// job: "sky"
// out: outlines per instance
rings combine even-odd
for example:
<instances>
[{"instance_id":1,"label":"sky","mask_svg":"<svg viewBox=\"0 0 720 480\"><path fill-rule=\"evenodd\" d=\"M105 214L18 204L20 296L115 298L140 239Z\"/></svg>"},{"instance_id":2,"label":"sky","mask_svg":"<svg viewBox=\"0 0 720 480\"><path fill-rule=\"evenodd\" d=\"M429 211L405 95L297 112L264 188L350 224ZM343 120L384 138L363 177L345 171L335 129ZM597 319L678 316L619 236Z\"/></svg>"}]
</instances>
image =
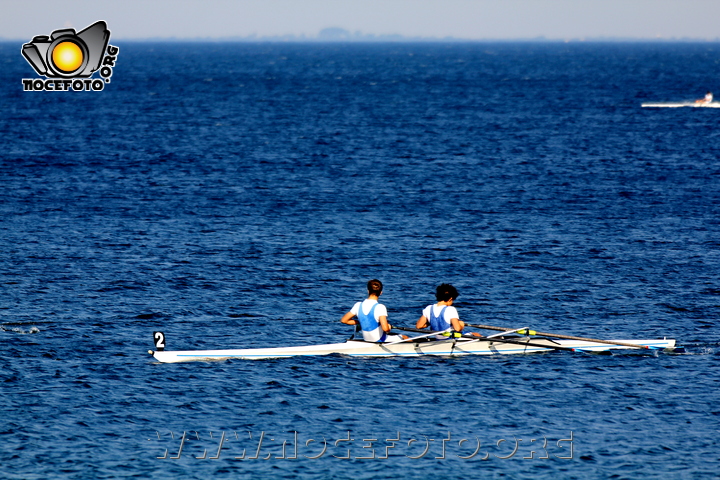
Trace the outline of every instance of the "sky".
<instances>
[{"instance_id":1,"label":"sky","mask_svg":"<svg viewBox=\"0 0 720 480\"><path fill-rule=\"evenodd\" d=\"M321 30L334 27L364 34L433 38L451 37L470 40L501 40L546 38L552 40L617 39L679 39L720 40L720 0L111 0L34 0L30 3L17 0L0 0L0 39L29 41L34 35L49 35L53 30L70 27L80 30L100 19L107 21L112 40L157 38L182 39L288 36L316 38Z\"/></svg>"}]
</instances>

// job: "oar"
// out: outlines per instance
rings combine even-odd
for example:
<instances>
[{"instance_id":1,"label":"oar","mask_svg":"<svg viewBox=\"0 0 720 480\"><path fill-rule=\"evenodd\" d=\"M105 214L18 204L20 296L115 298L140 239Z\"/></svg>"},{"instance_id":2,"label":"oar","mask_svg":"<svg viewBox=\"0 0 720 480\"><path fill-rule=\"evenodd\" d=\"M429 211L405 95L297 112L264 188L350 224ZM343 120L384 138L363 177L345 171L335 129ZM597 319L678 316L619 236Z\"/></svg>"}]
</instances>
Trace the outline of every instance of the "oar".
<instances>
[{"instance_id":1,"label":"oar","mask_svg":"<svg viewBox=\"0 0 720 480\"><path fill-rule=\"evenodd\" d=\"M559 346L561 345L551 346L534 343L530 343L530 341L525 341L509 339L497 338L507 334L522 332L530 327L516 328L518 329L506 330L504 329L499 333L479 338L475 338L467 342L462 343L462 346L475 342L484 341L513 344L543 348L551 348L557 350L563 350L576 352L581 350L569 347Z\"/></svg>"},{"instance_id":2,"label":"oar","mask_svg":"<svg viewBox=\"0 0 720 480\"><path fill-rule=\"evenodd\" d=\"M522 327L524 328L520 328L511 330L503 331L500 333L487 336L484 338L492 338L500 336L507 334L523 331L529 328L530 327Z\"/></svg>"},{"instance_id":3,"label":"oar","mask_svg":"<svg viewBox=\"0 0 720 480\"><path fill-rule=\"evenodd\" d=\"M472 340L458 344L461 346L467 345L469 343L482 341L513 344L547 349L571 351L575 352L584 350L561 346L559 345L547 345L516 340L496 338L499 336L508 333L512 333L526 329L524 328L520 328L518 329L501 329L502 333L497 334L486 337L475 338L475 337L464 336L461 338L471 338ZM392 344L405 342L413 340L415 338L420 338L440 334L445 332L433 332L433 333L403 340L404 341L393 342ZM422 333L424 331L411 328L394 326L392 327L399 330ZM446 340L451 340L454 338L450 337Z\"/></svg>"},{"instance_id":4,"label":"oar","mask_svg":"<svg viewBox=\"0 0 720 480\"><path fill-rule=\"evenodd\" d=\"M522 331L529 327L516 328L518 329L505 330L501 333L496 334L484 337L482 338L492 338L503 335L517 332ZM420 333L425 333L425 331L414 328L393 326L394 329L405 331ZM428 336L441 334L449 332L446 330L444 331L433 332L427 335L424 335L420 337L413 337L416 338L422 338ZM413 340L411 339L404 339L407 340ZM466 337L467 335L462 334Z\"/></svg>"},{"instance_id":5,"label":"oar","mask_svg":"<svg viewBox=\"0 0 720 480\"><path fill-rule=\"evenodd\" d=\"M492 343L496 342L499 343L515 344L517 345L534 347L546 349L560 350L576 352L585 352L585 350L557 345L547 345L535 343L531 343L530 341L523 341L498 338L484 337L472 340L458 345L462 346L475 341L486 341ZM593 353L605 353L603 352L590 352Z\"/></svg>"},{"instance_id":6,"label":"oar","mask_svg":"<svg viewBox=\"0 0 720 480\"><path fill-rule=\"evenodd\" d=\"M444 331L440 331L436 332L433 332L426 334L414 337L408 338L402 340L384 344L385 345L393 345L401 343L413 341L414 340L444 333ZM418 332L422 332L423 331L412 329L408 329L396 327L393 327L401 330L405 330Z\"/></svg>"},{"instance_id":7,"label":"oar","mask_svg":"<svg viewBox=\"0 0 720 480\"><path fill-rule=\"evenodd\" d=\"M649 346L638 345L629 343L582 337L563 335L543 332L539 332L531 330L518 330L518 333L522 334L526 333L529 335L535 335L555 338L584 341L595 343L599 343L622 346L633 348L645 349L649 349ZM470 327L493 330L506 331L511 329L487 325L470 324L466 324L466 326Z\"/></svg>"},{"instance_id":8,"label":"oar","mask_svg":"<svg viewBox=\"0 0 720 480\"><path fill-rule=\"evenodd\" d=\"M493 339L504 335L518 332L526 330L526 329L530 327L523 327L521 328L505 331L495 334L484 337L474 339L464 343L465 344L484 340Z\"/></svg>"}]
</instances>

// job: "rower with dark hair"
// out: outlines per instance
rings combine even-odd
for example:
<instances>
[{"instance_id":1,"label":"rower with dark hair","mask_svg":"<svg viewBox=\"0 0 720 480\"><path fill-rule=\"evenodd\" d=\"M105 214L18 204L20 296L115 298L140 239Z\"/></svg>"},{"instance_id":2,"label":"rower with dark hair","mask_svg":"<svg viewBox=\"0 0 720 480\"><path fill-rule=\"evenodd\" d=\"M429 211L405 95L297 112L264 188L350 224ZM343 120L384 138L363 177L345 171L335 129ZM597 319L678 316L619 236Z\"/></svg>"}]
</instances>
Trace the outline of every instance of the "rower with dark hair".
<instances>
[{"instance_id":1,"label":"rower with dark hair","mask_svg":"<svg viewBox=\"0 0 720 480\"><path fill-rule=\"evenodd\" d=\"M416 328L420 329L428 327L434 332L445 332L443 336L450 336L452 332L461 333L465 325L460 319L456 308L452 306L454 301L459 295L458 291L454 286L447 284L441 284L436 289L436 297L437 303L433 305L429 305L423 310L423 314L416 323ZM480 336L480 335L473 331L473 335Z\"/></svg>"},{"instance_id":2,"label":"rower with dark hair","mask_svg":"<svg viewBox=\"0 0 720 480\"><path fill-rule=\"evenodd\" d=\"M381 281L374 279L367 282L368 298L362 302L357 303L341 318L341 322L350 325L360 325L363 335L364 340L370 342L384 342L399 341L408 337L396 335L386 335L391 331L392 327L387 320L387 311L386 307L378 302L379 297L384 289Z\"/></svg>"},{"instance_id":3,"label":"rower with dark hair","mask_svg":"<svg viewBox=\"0 0 720 480\"><path fill-rule=\"evenodd\" d=\"M703 99L699 99L694 102L696 103L703 104L707 104L712 103L713 99L713 95L712 92L708 91Z\"/></svg>"}]
</instances>

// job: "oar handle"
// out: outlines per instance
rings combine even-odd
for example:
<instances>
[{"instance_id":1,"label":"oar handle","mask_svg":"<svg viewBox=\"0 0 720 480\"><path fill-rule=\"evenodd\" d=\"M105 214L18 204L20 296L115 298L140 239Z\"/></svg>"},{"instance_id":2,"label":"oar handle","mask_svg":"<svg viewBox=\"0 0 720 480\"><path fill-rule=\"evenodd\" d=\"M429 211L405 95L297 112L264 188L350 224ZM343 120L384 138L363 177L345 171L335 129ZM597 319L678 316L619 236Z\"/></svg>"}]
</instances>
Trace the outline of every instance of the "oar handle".
<instances>
[{"instance_id":1,"label":"oar handle","mask_svg":"<svg viewBox=\"0 0 720 480\"><path fill-rule=\"evenodd\" d=\"M648 349L648 346L634 344L623 342L613 341L598 339L565 335L533 331L532 330L528 332L533 335L564 339L584 341L588 342L599 343L622 346L633 348ZM496 326L472 324L466 324L466 326L470 327L493 330L506 331L511 329Z\"/></svg>"}]
</instances>

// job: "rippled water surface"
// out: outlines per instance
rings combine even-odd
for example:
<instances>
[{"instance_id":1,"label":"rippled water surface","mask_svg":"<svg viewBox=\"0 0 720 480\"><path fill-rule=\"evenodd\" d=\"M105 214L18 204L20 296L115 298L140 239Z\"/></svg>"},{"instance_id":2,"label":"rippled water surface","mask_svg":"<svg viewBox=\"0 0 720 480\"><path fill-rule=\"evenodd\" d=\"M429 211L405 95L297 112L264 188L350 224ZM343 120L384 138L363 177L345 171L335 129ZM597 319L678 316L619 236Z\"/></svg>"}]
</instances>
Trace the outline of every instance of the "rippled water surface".
<instances>
[{"instance_id":1,"label":"rippled water surface","mask_svg":"<svg viewBox=\"0 0 720 480\"><path fill-rule=\"evenodd\" d=\"M717 478L720 461L720 363L717 319L720 308L720 142L718 109L642 109L641 102L697 99L716 85L720 48L715 44L495 44L313 45L283 44L122 44L112 81L103 92L22 92L21 79L34 75L16 44L0 44L0 132L0 477L12 479L73 478L306 478L310 479L541 478ZM457 285L460 317L470 322L604 338L676 338L685 354L627 352L602 355L562 352L510 357L361 359L340 356L159 365L148 355L154 330L164 331L171 349L241 348L338 342L352 333L337 320L363 295L366 280L380 277L392 324L411 327L441 281Z\"/></svg>"}]
</instances>

